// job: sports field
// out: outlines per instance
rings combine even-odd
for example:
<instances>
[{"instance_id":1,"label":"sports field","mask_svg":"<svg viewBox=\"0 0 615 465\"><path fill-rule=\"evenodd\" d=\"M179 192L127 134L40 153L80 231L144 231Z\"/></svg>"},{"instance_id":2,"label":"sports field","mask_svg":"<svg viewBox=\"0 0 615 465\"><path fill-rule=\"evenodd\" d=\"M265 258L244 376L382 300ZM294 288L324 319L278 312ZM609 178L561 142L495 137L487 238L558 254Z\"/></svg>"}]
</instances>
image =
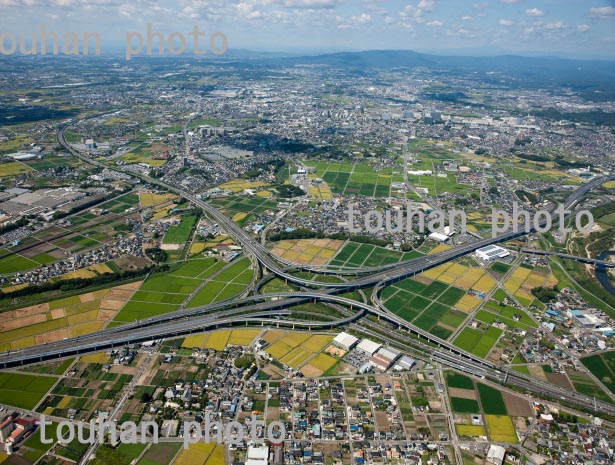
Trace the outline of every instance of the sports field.
<instances>
[{"instance_id":1,"label":"sports field","mask_svg":"<svg viewBox=\"0 0 615 465\"><path fill-rule=\"evenodd\" d=\"M453 333L467 318L467 314L453 308L465 295L464 291L455 287L439 281L432 281L428 284L412 278L395 284L384 289L381 296L387 309L417 326L443 339L448 339Z\"/></svg>"},{"instance_id":2,"label":"sports field","mask_svg":"<svg viewBox=\"0 0 615 465\"><path fill-rule=\"evenodd\" d=\"M376 246L369 244L362 244L354 242L349 242L334 256L330 263L331 265L351 268L364 267L373 267L407 260L422 256L417 252L399 252Z\"/></svg>"},{"instance_id":3,"label":"sports field","mask_svg":"<svg viewBox=\"0 0 615 465\"><path fill-rule=\"evenodd\" d=\"M345 242L339 240L323 239L303 239L301 240L286 240L277 242L273 244L272 253L283 259L294 263L322 265L327 263L337 252Z\"/></svg>"}]
</instances>

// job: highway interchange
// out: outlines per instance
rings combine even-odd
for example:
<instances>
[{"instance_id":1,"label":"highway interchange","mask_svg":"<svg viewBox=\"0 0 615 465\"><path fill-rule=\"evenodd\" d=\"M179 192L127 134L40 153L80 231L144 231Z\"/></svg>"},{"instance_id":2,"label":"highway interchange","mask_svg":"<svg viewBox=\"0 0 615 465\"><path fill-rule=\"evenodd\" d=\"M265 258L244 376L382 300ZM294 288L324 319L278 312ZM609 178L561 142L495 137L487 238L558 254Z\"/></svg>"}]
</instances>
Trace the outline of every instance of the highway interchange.
<instances>
[{"instance_id":1,"label":"highway interchange","mask_svg":"<svg viewBox=\"0 0 615 465\"><path fill-rule=\"evenodd\" d=\"M178 194L203 210L205 214L225 228L228 233L261 268L304 289L298 292L257 295L174 312L86 335L6 353L0 356L0 369L91 352L157 339L172 337L232 325L271 325L289 328L312 330L354 325L365 315L372 314L399 329L403 329L425 341L432 360L446 366L544 396L589 410L615 416L615 406L514 371L503 371L495 365L466 352L402 319L385 308L379 298L379 291L387 285L397 282L473 252L488 245L505 242L526 235L525 231L511 232L452 248L444 252L381 267L337 271L304 267L303 270L319 273L341 274L353 278L339 283L325 283L297 277L290 271L289 266L298 267L289 263L282 263L245 231L216 209L196 196L160 181L144 176L140 176L146 181ZM296 311L294 320L290 308L311 301L318 301L352 309L345 318L333 319L318 314L320 320L310 319ZM589 181L576 190L565 202L566 209L572 209L592 189L615 177L611 175ZM371 305L337 296L350 291L373 288ZM58 142L84 162L108 168L74 150L64 139L65 126L57 132ZM399 331L391 331L383 326L379 331L380 337L386 340L387 331L391 332L391 343L399 344Z\"/></svg>"}]
</instances>

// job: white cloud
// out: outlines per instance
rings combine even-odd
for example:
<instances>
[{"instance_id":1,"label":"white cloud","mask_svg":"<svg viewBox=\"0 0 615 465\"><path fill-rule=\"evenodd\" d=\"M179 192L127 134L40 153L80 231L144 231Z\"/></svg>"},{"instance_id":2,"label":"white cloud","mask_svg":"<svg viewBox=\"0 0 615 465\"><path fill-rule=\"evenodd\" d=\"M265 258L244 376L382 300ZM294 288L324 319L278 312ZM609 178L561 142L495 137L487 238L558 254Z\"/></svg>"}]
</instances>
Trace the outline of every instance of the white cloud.
<instances>
[{"instance_id":1,"label":"white cloud","mask_svg":"<svg viewBox=\"0 0 615 465\"><path fill-rule=\"evenodd\" d=\"M605 7L597 7L589 9L589 15L591 18L604 19L615 19L615 8L610 6Z\"/></svg>"},{"instance_id":2,"label":"white cloud","mask_svg":"<svg viewBox=\"0 0 615 465\"><path fill-rule=\"evenodd\" d=\"M470 21L474 18L471 16L467 15L460 18L462 19L460 20L465 21Z\"/></svg>"},{"instance_id":3,"label":"white cloud","mask_svg":"<svg viewBox=\"0 0 615 465\"><path fill-rule=\"evenodd\" d=\"M356 16L351 16L351 20L354 24L361 25L369 23L372 21L372 17L368 14L364 13L361 14Z\"/></svg>"},{"instance_id":4,"label":"white cloud","mask_svg":"<svg viewBox=\"0 0 615 465\"><path fill-rule=\"evenodd\" d=\"M250 3L244 1L236 5L235 8L236 11L239 16L246 19L258 19L263 17L263 12L254 9L254 5Z\"/></svg>"},{"instance_id":5,"label":"white cloud","mask_svg":"<svg viewBox=\"0 0 615 465\"><path fill-rule=\"evenodd\" d=\"M443 26L443 23L441 21L435 20L433 21L427 22L426 25L430 27L439 27Z\"/></svg>"},{"instance_id":6,"label":"white cloud","mask_svg":"<svg viewBox=\"0 0 615 465\"><path fill-rule=\"evenodd\" d=\"M577 31L582 33L586 32L590 29L588 25L584 24L577 26Z\"/></svg>"},{"instance_id":7,"label":"white cloud","mask_svg":"<svg viewBox=\"0 0 615 465\"><path fill-rule=\"evenodd\" d=\"M533 8L529 9L526 9L525 12L528 16L535 17L540 17L544 16L544 12L541 10L537 8Z\"/></svg>"},{"instance_id":8,"label":"white cloud","mask_svg":"<svg viewBox=\"0 0 615 465\"><path fill-rule=\"evenodd\" d=\"M498 23L503 26L511 26L515 23L514 22L508 19L500 19Z\"/></svg>"},{"instance_id":9,"label":"white cloud","mask_svg":"<svg viewBox=\"0 0 615 465\"><path fill-rule=\"evenodd\" d=\"M564 28L564 24L562 21L558 21L556 22L551 22L546 24L545 27L550 30L559 30Z\"/></svg>"}]
</instances>

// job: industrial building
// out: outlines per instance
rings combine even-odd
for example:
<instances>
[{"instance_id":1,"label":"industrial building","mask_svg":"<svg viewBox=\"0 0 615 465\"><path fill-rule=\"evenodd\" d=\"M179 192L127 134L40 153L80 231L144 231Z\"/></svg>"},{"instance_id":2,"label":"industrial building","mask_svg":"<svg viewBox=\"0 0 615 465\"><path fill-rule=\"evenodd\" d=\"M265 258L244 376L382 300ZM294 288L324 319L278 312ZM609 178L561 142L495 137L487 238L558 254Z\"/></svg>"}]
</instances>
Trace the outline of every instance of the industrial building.
<instances>
[{"instance_id":1,"label":"industrial building","mask_svg":"<svg viewBox=\"0 0 615 465\"><path fill-rule=\"evenodd\" d=\"M364 339L356 346L357 350L361 351L371 356L378 351L378 350L381 346L381 344L375 342L368 339Z\"/></svg>"},{"instance_id":2,"label":"industrial building","mask_svg":"<svg viewBox=\"0 0 615 465\"><path fill-rule=\"evenodd\" d=\"M370 357L369 361L377 368L383 371L387 371L400 356L401 352L395 349L384 347Z\"/></svg>"},{"instance_id":3,"label":"industrial building","mask_svg":"<svg viewBox=\"0 0 615 465\"><path fill-rule=\"evenodd\" d=\"M249 445L248 447L246 460L244 465L268 465L269 453L269 448L266 446L258 446Z\"/></svg>"},{"instance_id":4,"label":"industrial building","mask_svg":"<svg viewBox=\"0 0 615 465\"><path fill-rule=\"evenodd\" d=\"M335 346L344 350L348 351L352 350L358 342L358 338L355 337L345 332L342 332L335 337L332 342Z\"/></svg>"},{"instance_id":5,"label":"industrial building","mask_svg":"<svg viewBox=\"0 0 615 465\"><path fill-rule=\"evenodd\" d=\"M409 370L413 368L416 363L416 361L410 357L406 355L404 355L396 362L393 368L397 371Z\"/></svg>"},{"instance_id":6,"label":"industrial building","mask_svg":"<svg viewBox=\"0 0 615 465\"><path fill-rule=\"evenodd\" d=\"M482 261L490 261L495 259L504 258L510 255L510 252L503 248L499 246L495 245L490 245L477 250L476 251L476 256Z\"/></svg>"},{"instance_id":7,"label":"industrial building","mask_svg":"<svg viewBox=\"0 0 615 465\"><path fill-rule=\"evenodd\" d=\"M492 444L489 448L487 456L487 461L495 465L501 465L504 461L506 451L504 447L497 445Z\"/></svg>"},{"instance_id":8,"label":"industrial building","mask_svg":"<svg viewBox=\"0 0 615 465\"><path fill-rule=\"evenodd\" d=\"M586 313L580 310L568 310L568 315L575 325L576 325L583 329L596 329L601 327L605 324L604 320L599 318L594 315Z\"/></svg>"}]
</instances>

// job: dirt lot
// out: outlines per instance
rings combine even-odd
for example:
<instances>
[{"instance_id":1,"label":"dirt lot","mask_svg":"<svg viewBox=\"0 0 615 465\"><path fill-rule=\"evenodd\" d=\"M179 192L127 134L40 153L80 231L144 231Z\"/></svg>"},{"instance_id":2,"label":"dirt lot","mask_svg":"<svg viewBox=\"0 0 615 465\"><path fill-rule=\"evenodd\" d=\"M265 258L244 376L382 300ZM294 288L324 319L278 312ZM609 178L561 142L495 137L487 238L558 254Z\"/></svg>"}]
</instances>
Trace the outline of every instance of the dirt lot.
<instances>
[{"instance_id":1,"label":"dirt lot","mask_svg":"<svg viewBox=\"0 0 615 465\"><path fill-rule=\"evenodd\" d=\"M303 373L304 377L310 378L322 376L323 370L321 370L309 364L307 364L302 367L300 371Z\"/></svg>"},{"instance_id":2,"label":"dirt lot","mask_svg":"<svg viewBox=\"0 0 615 465\"><path fill-rule=\"evenodd\" d=\"M419 275L412 278L414 281L427 285L431 284L433 281L433 280L427 277L420 275Z\"/></svg>"},{"instance_id":3,"label":"dirt lot","mask_svg":"<svg viewBox=\"0 0 615 465\"><path fill-rule=\"evenodd\" d=\"M449 395L450 397L454 397L466 399L477 400L477 394L475 390L462 389L458 388L449 388Z\"/></svg>"},{"instance_id":4,"label":"dirt lot","mask_svg":"<svg viewBox=\"0 0 615 465\"><path fill-rule=\"evenodd\" d=\"M528 401L519 397L518 397L506 392L502 392L503 398L509 415L512 416L527 417L532 416L532 410Z\"/></svg>"},{"instance_id":5,"label":"dirt lot","mask_svg":"<svg viewBox=\"0 0 615 465\"><path fill-rule=\"evenodd\" d=\"M530 375L536 378L540 379L544 381L548 381L543 370L540 366L534 365L528 365L528 368L530 372Z\"/></svg>"},{"instance_id":6,"label":"dirt lot","mask_svg":"<svg viewBox=\"0 0 615 465\"><path fill-rule=\"evenodd\" d=\"M99 310L97 317L98 320L104 321L108 321L112 319L116 313L116 311L114 310Z\"/></svg>"},{"instance_id":7,"label":"dirt lot","mask_svg":"<svg viewBox=\"0 0 615 465\"><path fill-rule=\"evenodd\" d=\"M280 408L278 407L268 407L267 410L267 414L266 419L269 420L275 421L279 420L280 412Z\"/></svg>"},{"instance_id":8,"label":"dirt lot","mask_svg":"<svg viewBox=\"0 0 615 465\"><path fill-rule=\"evenodd\" d=\"M376 411L375 414L375 418L378 431L390 431L390 427L387 413L383 411Z\"/></svg>"},{"instance_id":9,"label":"dirt lot","mask_svg":"<svg viewBox=\"0 0 615 465\"><path fill-rule=\"evenodd\" d=\"M69 333L68 329L60 329L60 330L39 335L35 336L35 340L36 344L41 344L53 342L61 340L70 337L70 333Z\"/></svg>"},{"instance_id":10,"label":"dirt lot","mask_svg":"<svg viewBox=\"0 0 615 465\"><path fill-rule=\"evenodd\" d=\"M0 331L7 331L47 321L46 314L36 314L23 318L15 319L1 323L0 324Z\"/></svg>"},{"instance_id":11,"label":"dirt lot","mask_svg":"<svg viewBox=\"0 0 615 465\"><path fill-rule=\"evenodd\" d=\"M101 301L101 306L100 304L101 309L118 311L124 304L126 302L123 300L113 300L105 299Z\"/></svg>"},{"instance_id":12,"label":"dirt lot","mask_svg":"<svg viewBox=\"0 0 615 465\"><path fill-rule=\"evenodd\" d=\"M0 319L24 318L35 314L47 312L49 309L49 303L41 304L23 308L1 314L0 315Z\"/></svg>"},{"instance_id":13,"label":"dirt lot","mask_svg":"<svg viewBox=\"0 0 615 465\"><path fill-rule=\"evenodd\" d=\"M560 386L563 387L572 391L573 387L570 382L566 375L558 373L546 373L547 379L552 383Z\"/></svg>"},{"instance_id":14,"label":"dirt lot","mask_svg":"<svg viewBox=\"0 0 615 465\"><path fill-rule=\"evenodd\" d=\"M342 358L348 352L340 348L330 345L330 346L326 348L325 352L337 358Z\"/></svg>"}]
</instances>

